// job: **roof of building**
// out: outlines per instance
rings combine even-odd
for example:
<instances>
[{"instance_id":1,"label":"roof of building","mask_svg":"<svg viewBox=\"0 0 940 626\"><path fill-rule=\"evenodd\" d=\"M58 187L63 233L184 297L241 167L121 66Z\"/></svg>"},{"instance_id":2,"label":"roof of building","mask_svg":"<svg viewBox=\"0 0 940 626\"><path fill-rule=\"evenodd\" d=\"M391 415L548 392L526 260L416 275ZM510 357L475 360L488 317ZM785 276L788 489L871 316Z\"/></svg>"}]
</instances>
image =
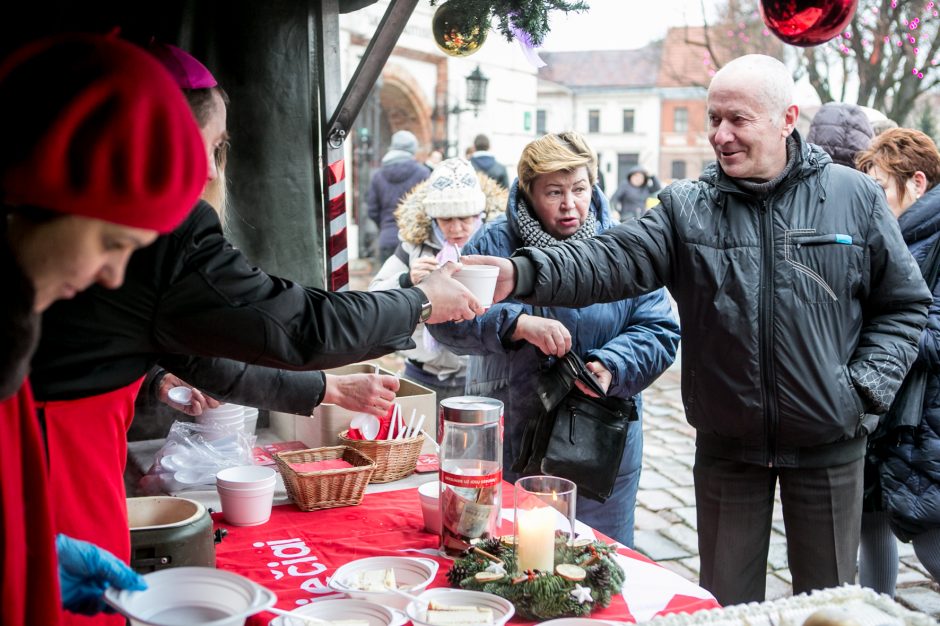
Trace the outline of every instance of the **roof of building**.
<instances>
[{"instance_id":1,"label":"roof of building","mask_svg":"<svg viewBox=\"0 0 940 626\"><path fill-rule=\"evenodd\" d=\"M569 52L540 52L541 57L548 65L538 71L538 78L562 84L570 88L594 87L603 88L647 88L656 86L662 48L662 42L653 42L641 48L629 50L577 51Z\"/></svg>"}]
</instances>

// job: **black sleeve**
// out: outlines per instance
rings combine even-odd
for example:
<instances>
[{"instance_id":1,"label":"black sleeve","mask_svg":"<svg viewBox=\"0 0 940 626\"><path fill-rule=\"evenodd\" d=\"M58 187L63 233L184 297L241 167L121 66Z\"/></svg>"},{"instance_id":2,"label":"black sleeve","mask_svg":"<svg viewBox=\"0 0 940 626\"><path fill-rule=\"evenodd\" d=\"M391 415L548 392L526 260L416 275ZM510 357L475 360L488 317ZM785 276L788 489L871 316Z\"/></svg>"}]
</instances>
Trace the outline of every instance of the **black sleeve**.
<instances>
[{"instance_id":1,"label":"black sleeve","mask_svg":"<svg viewBox=\"0 0 940 626\"><path fill-rule=\"evenodd\" d=\"M153 336L162 353L230 358L259 365L297 370L327 368L377 357L397 350L414 348L411 337L419 318L423 295L417 288L369 292L334 292L301 286L288 280L269 275L250 264L244 255L226 242L215 214L201 218L189 235L181 238L181 251L153 312Z\"/></svg>"},{"instance_id":2,"label":"black sleeve","mask_svg":"<svg viewBox=\"0 0 940 626\"><path fill-rule=\"evenodd\" d=\"M325 392L325 374L321 371L295 372L252 365L226 359L177 356L160 358L159 365L196 388L219 400L269 410L298 414L309 415L315 406L321 403Z\"/></svg>"}]
</instances>

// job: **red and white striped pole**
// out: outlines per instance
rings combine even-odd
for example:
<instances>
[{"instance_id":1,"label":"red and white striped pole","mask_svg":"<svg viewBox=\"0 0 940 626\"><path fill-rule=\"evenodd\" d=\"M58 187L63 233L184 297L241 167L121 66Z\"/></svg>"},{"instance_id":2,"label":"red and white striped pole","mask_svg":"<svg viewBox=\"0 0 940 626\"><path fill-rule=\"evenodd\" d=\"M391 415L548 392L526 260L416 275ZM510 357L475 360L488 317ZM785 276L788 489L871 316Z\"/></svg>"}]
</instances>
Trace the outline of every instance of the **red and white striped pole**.
<instances>
[{"instance_id":1,"label":"red and white striped pole","mask_svg":"<svg viewBox=\"0 0 940 626\"><path fill-rule=\"evenodd\" d=\"M327 171L328 202L327 217L328 225L327 229L326 250L327 254L328 288L333 291L344 291L349 289L349 273L347 239L347 232L345 163L343 158L328 164ZM342 150L331 151L342 156Z\"/></svg>"}]
</instances>

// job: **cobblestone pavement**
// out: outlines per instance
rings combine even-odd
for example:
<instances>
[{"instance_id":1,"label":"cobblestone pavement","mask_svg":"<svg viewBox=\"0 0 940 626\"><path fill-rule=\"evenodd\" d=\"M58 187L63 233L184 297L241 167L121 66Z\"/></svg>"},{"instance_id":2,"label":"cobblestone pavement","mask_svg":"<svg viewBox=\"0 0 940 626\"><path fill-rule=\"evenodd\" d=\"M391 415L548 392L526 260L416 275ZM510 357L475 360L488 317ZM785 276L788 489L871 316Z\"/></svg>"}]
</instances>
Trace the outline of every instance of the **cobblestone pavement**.
<instances>
[{"instance_id":1,"label":"cobblestone pavement","mask_svg":"<svg viewBox=\"0 0 940 626\"><path fill-rule=\"evenodd\" d=\"M680 394L680 372L678 362L644 392L644 457L636 511L635 548L663 566L696 583L699 575L692 465L694 460L694 430L685 420ZM915 556L911 545L899 542L900 569L897 587L897 600L911 609L924 612L940 620L940 585L934 582ZM792 595L792 581L788 567L783 520L778 498L775 509L768 561L766 597L771 600ZM354 263L351 275L351 286L355 289L366 289L372 272L367 263ZM386 368L396 372L401 366L401 359L391 355L381 360Z\"/></svg>"}]
</instances>

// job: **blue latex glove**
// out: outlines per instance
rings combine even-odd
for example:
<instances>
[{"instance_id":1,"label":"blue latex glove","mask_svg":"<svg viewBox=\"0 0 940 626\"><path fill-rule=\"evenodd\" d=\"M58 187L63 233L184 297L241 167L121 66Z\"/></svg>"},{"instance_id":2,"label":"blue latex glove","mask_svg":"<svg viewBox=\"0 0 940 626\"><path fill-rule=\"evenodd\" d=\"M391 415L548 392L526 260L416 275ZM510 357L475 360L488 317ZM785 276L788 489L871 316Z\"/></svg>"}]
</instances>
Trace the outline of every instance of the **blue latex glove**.
<instances>
[{"instance_id":1,"label":"blue latex glove","mask_svg":"<svg viewBox=\"0 0 940 626\"><path fill-rule=\"evenodd\" d=\"M103 592L111 586L119 589L136 590L145 590L147 586L143 578L108 551L87 542L78 540L59 534L56 538L56 547L58 558L58 567L62 605L71 612L92 615L103 610L109 612L114 612L103 600Z\"/></svg>"}]
</instances>

